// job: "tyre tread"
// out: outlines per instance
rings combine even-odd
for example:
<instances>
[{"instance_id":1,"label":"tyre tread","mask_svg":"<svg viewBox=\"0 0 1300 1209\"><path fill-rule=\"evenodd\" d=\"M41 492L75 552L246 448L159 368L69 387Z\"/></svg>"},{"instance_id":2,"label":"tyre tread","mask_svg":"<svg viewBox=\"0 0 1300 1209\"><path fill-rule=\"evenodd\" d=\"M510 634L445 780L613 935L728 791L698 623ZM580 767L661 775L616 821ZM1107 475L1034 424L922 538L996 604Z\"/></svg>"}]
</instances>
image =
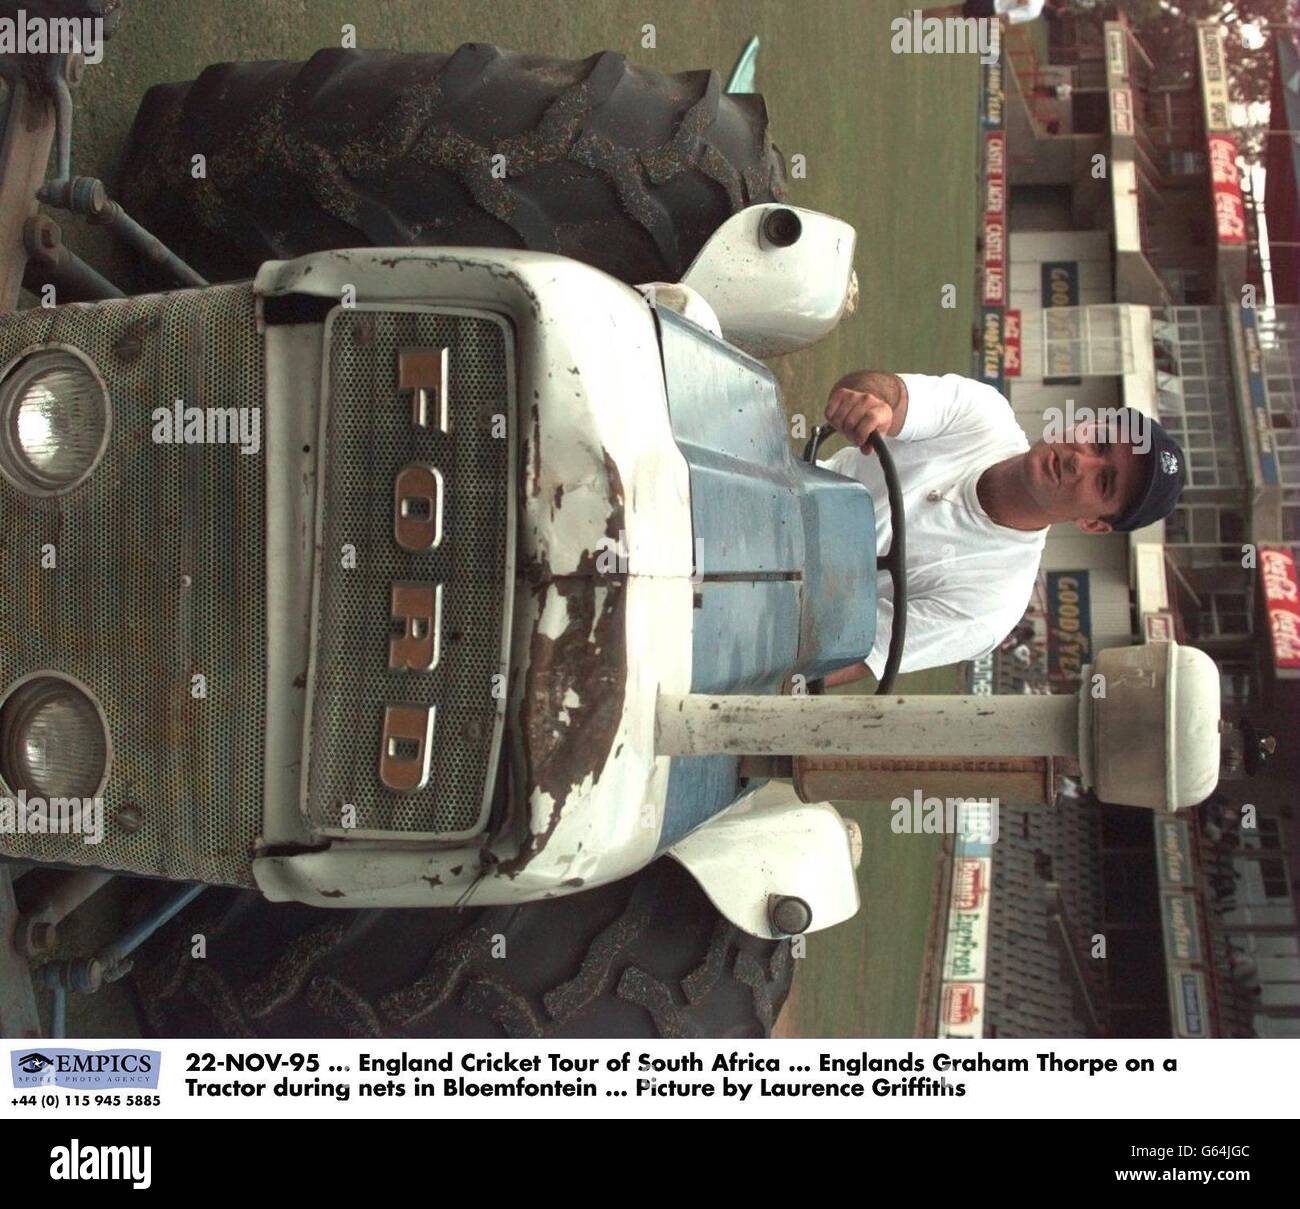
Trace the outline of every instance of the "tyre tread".
<instances>
[{"instance_id":1,"label":"tyre tread","mask_svg":"<svg viewBox=\"0 0 1300 1209\"><path fill-rule=\"evenodd\" d=\"M597 1036L768 1036L794 976L789 944L748 937L719 915L684 868L665 857L630 879L558 900L473 910L329 911L266 902L251 892L210 890L138 952L132 980L145 1026L156 1036L407 1036L570 1037ZM196 933L205 937L205 953L196 959L190 950Z\"/></svg>"},{"instance_id":2,"label":"tyre tread","mask_svg":"<svg viewBox=\"0 0 1300 1209\"><path fill-rule=\"evenodd\" d=\"M265 259L295 256L325 247L492 243L576 256L629 281L677 280L716 226L744 206L784 197L784 168L769 139L761 98L725 95L716 71L664 75L628 65L622 55L606 51L577 62L524 55L473 42L446 56L326 48L304 63L266 62L213 65L191 83L154 86L141 104L128 144L120 191L127 209L214 280L248 275ZM206 176L191 176L191 156L205 155ZM492 174L492 155L505 155L505 177ZM534 114L521 129L512 128L513 114Z\"/></svg>"}]
</instances>

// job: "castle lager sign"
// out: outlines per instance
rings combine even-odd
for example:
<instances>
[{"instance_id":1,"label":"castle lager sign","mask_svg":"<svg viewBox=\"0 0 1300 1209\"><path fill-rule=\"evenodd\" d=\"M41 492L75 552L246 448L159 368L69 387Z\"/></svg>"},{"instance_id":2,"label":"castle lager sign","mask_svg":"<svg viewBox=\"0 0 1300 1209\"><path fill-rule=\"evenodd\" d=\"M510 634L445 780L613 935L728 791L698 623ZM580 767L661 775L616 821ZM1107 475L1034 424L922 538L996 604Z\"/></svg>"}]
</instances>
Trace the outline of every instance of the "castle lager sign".
<instances>
[{"instance_id":1,"label":"castle lager sign","mask_svg":"<svg viewBox=\"0 0 1300 1209\"><path fill-rule=\"evenodd\" d=\"M983 304L1003 306L1006 300L1007 251L1006 246L1006 140L1003 131L988 131L985 136L983 244Z\"/></svg>"}]
</instances>

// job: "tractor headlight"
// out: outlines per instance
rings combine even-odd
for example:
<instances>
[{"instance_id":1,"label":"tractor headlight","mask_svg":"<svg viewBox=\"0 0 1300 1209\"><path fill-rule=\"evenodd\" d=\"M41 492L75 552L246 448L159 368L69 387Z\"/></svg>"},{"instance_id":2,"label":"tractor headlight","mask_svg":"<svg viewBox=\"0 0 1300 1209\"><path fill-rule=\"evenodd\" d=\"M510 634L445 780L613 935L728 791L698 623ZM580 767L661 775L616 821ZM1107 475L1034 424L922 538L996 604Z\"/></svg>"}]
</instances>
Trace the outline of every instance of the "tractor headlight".
<instances>
[{"instance_id":1,"label":"tractor headlight","mask_svg":"<svg viewBox=\"0 0 1300 1209\"><path fill-rule=\"evenodd\" d=\"M111 413L107 390L92 364L77 352L62 346L33 351L11 364L0 382L0 472L18 488L30 494L47 495L69 491L89 476L107 444Z\"/></svg>"},{"instance_id":2,"label":"tractor headlight","mask_svg":"<svg viewBox=\"0 0 1300 1209\"><path fill-rule=\"evenodd\" d=\"M14 687L0 707L0 775L11 792L25 791L28 797L95 797L106 779L110 755L109 737L102 712L87 690L70 679L54 674L43 674L26 679Z\"/></svg>"}]
</instances>

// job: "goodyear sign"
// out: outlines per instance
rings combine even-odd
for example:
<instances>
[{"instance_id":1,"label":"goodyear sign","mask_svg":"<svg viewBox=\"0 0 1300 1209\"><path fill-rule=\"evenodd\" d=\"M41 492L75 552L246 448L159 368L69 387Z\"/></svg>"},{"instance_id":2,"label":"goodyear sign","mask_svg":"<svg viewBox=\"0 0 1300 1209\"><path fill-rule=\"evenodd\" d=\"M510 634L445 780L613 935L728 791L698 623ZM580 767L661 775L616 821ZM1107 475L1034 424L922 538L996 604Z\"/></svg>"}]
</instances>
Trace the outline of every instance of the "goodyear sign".
<instances>
[{"instance_id":1,"label":"goodyear sign","mask_svg":"<svg viewBox=\"0 0 1300 1209\"><path fill-rule=\"evenodd\" d=\"M1161 905L1166 957L1171 962L1193 964L1200 963L1202 956L1199 915L1193 895L1186 893L1167 893L1161 894Z\"/></svg>"},{"instance_id":2,"label":"goodyear sign","mask_svg":"<svg viewBox=\"0 0 1300 1209\"><path fill-rule=\"evenodd\" d=\"M1003 308L985 305L981 312L981 330L977 358L979 369L978 376L980 380L995 387L1000 392L1005 393L1005 382L1003 362Z\"/></svg>"},{"instance_id":3,"label":"goodyear sign","mask_svg":"<svg viewBox=\"0 0 1300 1209\"><path fill-rule=\"evenodd\" d=\"M1074 385L1083 382L1080 377L1071 375L1070 371L1077 368L1072 353L1070 316L1059 313L1061 309L1078 307L1080 298L1079 267L1075 261L1042 262L1040 287L1043 312L1042 319L1046 361L1044 368L1044 384Z\"/></svg>"},{"instance_id":4,"label":"goodyear sign","mask_svg":"<svg viewBox=\"0 0 1300 1209\"><path fill-rule=\"evenodd\" d=\"M994 62L983 66L983 85L981 99L981 119L984 127L992 129L1001 129L1004 124L1004 109L1003 66L1000 58Z\"/></svg>"},{"instance_id":5,"label":"goodyear sign","mask_svg":"<svg viewBox=\"0 0 1300 1209\"><path fill-rule=\"evenodd\" d=\"M1155 827L1157 862L1162 885L1181 888L1194 888L1195 883L1190 834L1187 822L1178 818L1155 815Z\"/></svg>"},{"instance_id":6,"label":"goodyear sign","mask_svg":"<svg viewBox=\"0 0 1300 1209\"><path fill-rule=\"evenodd\" d=\"M1269 402L1265 385L1262 352L1253 308L1241 307L1239 311L1245 348L1250 401L1258 443L1261 475L1266 483L1278 484L1279 474L1275 440L1271 422Z\"/></svg>"},{"instance_id":7,"label":"goodyear sign","mask_svg":"<svg viewBox=\"0 0 1300 1209\"><path fill-rule=\"evenodd\" d=\"M1092 648L1089 573L1085 571L1061 571L1046 573L1048 626L1047 645L1048 679L1054 691L1071 691L1077 687L1082 677L1083 665L1092 661Z\"/></svg>"}]
</instances>

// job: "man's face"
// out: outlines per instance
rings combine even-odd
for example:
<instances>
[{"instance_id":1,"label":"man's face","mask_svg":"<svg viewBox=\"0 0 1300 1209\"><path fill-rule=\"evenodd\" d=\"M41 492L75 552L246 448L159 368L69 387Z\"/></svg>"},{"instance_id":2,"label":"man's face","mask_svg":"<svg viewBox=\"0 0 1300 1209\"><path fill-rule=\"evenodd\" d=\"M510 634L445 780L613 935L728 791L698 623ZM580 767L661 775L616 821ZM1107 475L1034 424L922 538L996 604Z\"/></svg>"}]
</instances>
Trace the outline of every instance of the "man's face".
<instances>
[{"instance_id":1,"label":"man's face","mask_svg":"<svg viewBox=\"0 0 1300 1209\"><path fill-rule=\"evenodd\" d=\"M1024 487L1036 508L1052 523L1074 521L1082 531L1097 533L1110 532L1111 522L1121 516L1139 491L1143 476L1143 463L1130 441L1105 441L1105 434L1094 425L1080 424L1069 435L1073 438L1065 441L1037 441L1024 456L1022 470Z\"/></svg>"}]
</instances>

